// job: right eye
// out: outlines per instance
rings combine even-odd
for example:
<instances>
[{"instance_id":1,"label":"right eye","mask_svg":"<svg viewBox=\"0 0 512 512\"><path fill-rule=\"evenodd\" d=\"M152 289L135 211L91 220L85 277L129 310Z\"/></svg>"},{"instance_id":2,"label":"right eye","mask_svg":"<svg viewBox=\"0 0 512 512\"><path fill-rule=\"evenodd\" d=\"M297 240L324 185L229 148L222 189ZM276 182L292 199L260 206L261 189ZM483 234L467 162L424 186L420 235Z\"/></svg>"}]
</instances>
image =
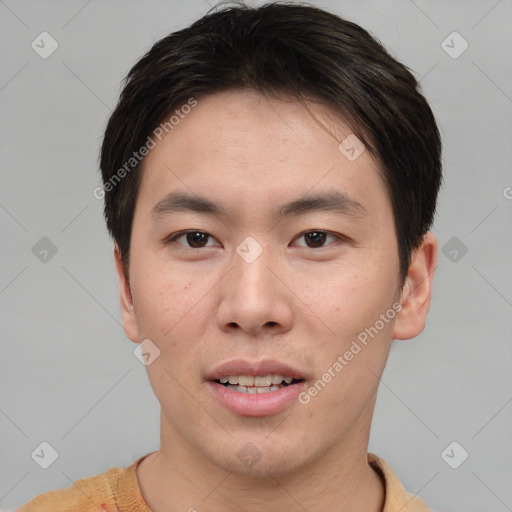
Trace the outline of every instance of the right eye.
<instances>
[{"instance_id":1,"label":"right eye","mask_svg":"<svg viewBox=\"0 0 512 512\"><path fill-rule=\"evenodd\" d=\"M182 246L189 248L198 249L209 246L204 243L208 241L208 238L214 238L207 233L201 231L195 230L190 230L177 233L168 238L166 242L167 243L175 242ZM186 243L189 245L185 245L177 241L183 237L185 237Z\"/></svg>"}]
</instances>

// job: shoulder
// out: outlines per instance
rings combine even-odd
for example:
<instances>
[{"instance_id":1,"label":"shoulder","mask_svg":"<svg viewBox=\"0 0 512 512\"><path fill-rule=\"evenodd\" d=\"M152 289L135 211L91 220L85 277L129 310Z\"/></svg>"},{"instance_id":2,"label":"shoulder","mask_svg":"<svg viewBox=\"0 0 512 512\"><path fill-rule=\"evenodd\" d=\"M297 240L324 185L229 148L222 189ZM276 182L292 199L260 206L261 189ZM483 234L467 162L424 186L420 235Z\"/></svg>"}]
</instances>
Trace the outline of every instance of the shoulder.
<instances>
[{"instance_id":1,"label":"shoulder","mask_svg":"<svg viewBox=\"0 0 512 512\"><path fill-rule=\"evenodd\" d=\"M383 459L372 453L368 453L368 463L377 473L381 478L384 484L386 494L383 512L434 512L419 496L408 493L403 486L389 465Z\"/></svg>"},{"instance_id":2,"label":"shoulder","mask_svg":"<svg viewBox=\"0 0 512 512\"><path fill-rule=\"evenodd\" d=\"M67 511L80 512L120 512L119 505L124 499L128 499L132 496L137 495L138 489L136 483L135 468L139 459L127 468L113 467L104 473L86 478L76 480L72 485L67 488L44 493L37 496L14 512L63 512Z\"/></svg>"}]
</instances>

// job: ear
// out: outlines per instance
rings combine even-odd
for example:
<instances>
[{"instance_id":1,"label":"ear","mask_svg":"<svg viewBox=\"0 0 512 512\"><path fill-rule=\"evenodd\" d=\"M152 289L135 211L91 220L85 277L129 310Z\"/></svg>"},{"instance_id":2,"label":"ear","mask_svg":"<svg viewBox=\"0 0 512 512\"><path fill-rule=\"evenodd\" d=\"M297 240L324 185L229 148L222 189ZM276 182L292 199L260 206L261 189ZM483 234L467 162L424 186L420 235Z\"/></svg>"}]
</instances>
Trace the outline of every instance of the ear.
<instances>
[{"instance_id":1,"label":"ear","mask_svg":"<svg viewBox=\"0 0 512 512\"><path fill-rule=\"evenodd\" d=\"M433 278L437 264L438 242L433 233L429 231L424 236L421 246L412 253L410 265L400 300L402 308L396 318L392 335L393 339L410 339L420 334L424 329L431 299Z\"/></svg>"},{"instance_id":2,"label":"ear","mask_svg":"<svg viewBox=\"0 0 512 512\"><path fill-rule=\"evenodd\" d=\"M116 243L114 246L114 257L116 269L118 275L120 288L120 303L123 320L123 324L125 333L128 338L135 343L139 343L138 327L134 309L132 294L129 282L126 278L119 248Z\"/></svg>"}]
</instances>

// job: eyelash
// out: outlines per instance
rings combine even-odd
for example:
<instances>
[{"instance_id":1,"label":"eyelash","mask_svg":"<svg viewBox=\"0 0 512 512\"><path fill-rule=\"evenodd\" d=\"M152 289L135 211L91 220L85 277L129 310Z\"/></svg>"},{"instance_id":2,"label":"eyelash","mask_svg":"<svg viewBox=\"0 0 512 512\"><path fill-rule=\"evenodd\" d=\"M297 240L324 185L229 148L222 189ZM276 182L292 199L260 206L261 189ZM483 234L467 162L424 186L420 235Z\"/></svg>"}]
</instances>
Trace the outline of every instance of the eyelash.
<instances>
[{"instance_id":1,"label":"eyelash","mask_svg":"<svg viewBox=\"0 0 512 512\"><path fill-rule=\"evenodd\" d=\"M324 230L318 230L314 229L312 230L305 231L300 234L294 239L302 237L307 234L314 233L320 233L328 235L326 236L331 236L337 239L337 241L330 244L324 245L320 247L315 247L299 246L313 251L327 247L335 244L338 242L348 241L347 237ZM184 236L190 233L200 233L205 235L210 238L214 238L213 236L203 231L197 230L185 230L172 235L165 240L165 245L168 245L172 242L179 243L175 241L182 236ZM186 249L198 250L213 246L200 247L198 248L178 244L179 245Z\"/></svg>"}]
</instances>

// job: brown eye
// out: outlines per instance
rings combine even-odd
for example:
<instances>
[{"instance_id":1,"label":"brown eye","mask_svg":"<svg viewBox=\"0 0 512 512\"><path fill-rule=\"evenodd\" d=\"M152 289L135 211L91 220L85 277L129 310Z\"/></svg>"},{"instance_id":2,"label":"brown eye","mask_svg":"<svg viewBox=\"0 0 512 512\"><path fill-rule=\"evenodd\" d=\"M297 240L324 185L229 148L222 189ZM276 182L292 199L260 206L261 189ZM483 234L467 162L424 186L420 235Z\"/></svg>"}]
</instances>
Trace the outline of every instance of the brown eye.
<instances>
[{"instance_id":1,"label":"brown eye","mask_svg":"<svg viewBox=\"0 0 512 512\"><path fill-rule=\"evenodd\" d=\"M325 232L317 231L313 231L304 234L305 240L313 245L313 247L317 247L322 246L325 242L327 235Z\"/></svg>"},{"instance_id":2,"label":"brown eye","mask_svg":"<svg viewBox=\"0 0 512 512\"><path fill-rule=\"evenodd\" d=\"M198 231L185 231L177 234L171 237L168 242L176 241L185 236L186 244L178 242L178 244L187 247L197 249L205 247L209 247L206 244L211 237L212 236L204 232Z\"/></svg>"},{"instance_id":3,"label":"brown eye","mask_svg":"<svg viewBox=\"0 0 512 512\"><path fill-rule=\"evenodd\" d=\"M189 243L193 248L199 247L203 247L205 242L207 242L208 237L209 236L204 233L200 232L190 232L186 234L186 239L188 244Z\"/></svg>"},{"instance_id":4,"label":"brown eye","mask_svg":"<svg viewBox=\"0 0 512 512\"><path fill-rule=\"evenodd\" d=\"M297 239L304 239L306 242L306 247L314 249L324 247L327 237L331 237L335 240L341 240L341 237L324 231L316 230L311 231L302 233ZM331 245L330 243L326 245Z\"/></svg>"}]
</instances>

